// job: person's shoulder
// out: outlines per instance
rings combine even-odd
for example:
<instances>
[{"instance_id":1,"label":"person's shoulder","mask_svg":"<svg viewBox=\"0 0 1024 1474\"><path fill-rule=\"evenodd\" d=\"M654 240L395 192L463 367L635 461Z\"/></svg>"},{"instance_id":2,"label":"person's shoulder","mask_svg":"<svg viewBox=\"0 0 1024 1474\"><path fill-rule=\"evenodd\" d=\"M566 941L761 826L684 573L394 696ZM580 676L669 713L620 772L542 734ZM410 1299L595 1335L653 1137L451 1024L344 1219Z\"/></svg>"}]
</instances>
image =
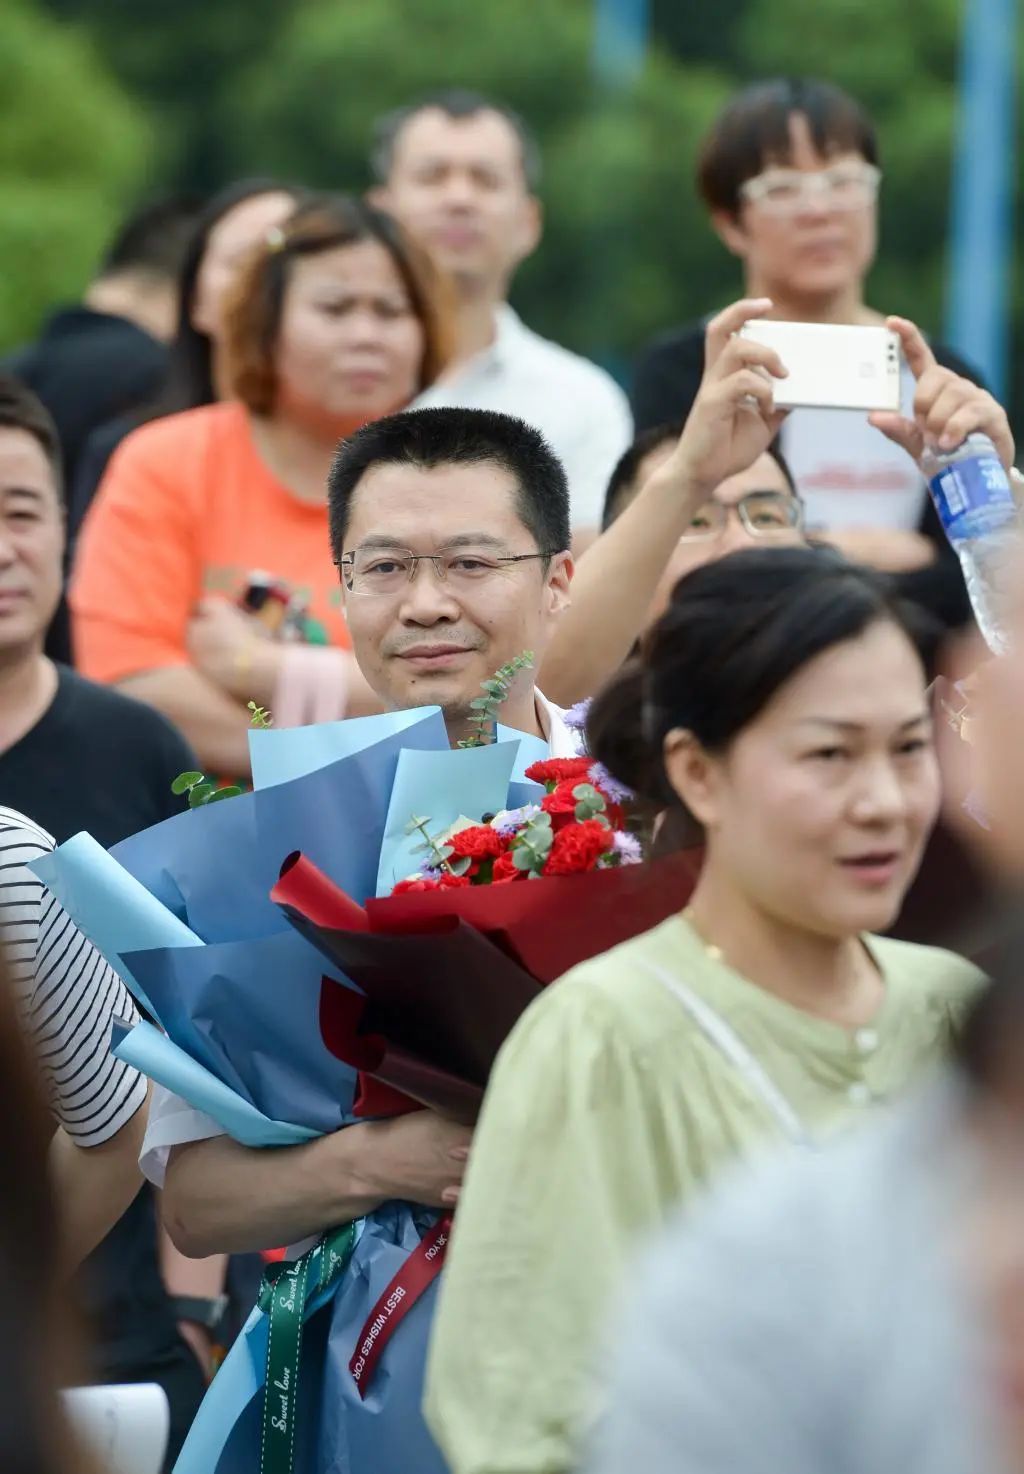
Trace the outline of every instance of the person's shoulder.
<instances>
[{"instance_id":1,"label":"person's shoulder","mask_svg":"<svg viewBox=\"0 0 1024 1474\"><path fill-rule=\"evenodd\" d=\"M886 937L875 936L870 939L870 946L888 979L896 985L902 985L914 992L925 990L934 997L945 998L952 1002L971 999L985 983L985 975L977 966L958 954L943 948Z\"/></svg>"},{"instance_id":2,"label":"person's shoulder","mask_svg":"<svg viewBox=\"0 0 1024 1474\"><path fill-rule=\"evenodd\" d=\"M938 341L929 340L929 344L938 364L960 376L968 379L983 388L987 388L983 375L973 363L966 359L956 350Z\"/></svg>"},{"instance_id":3,"label":"person's shoulder","mask_svg":"<svg viewBox=\"0 0 1024 1474\"><path fill-rule=\"evenodd\" d=\"M49 833L25 814L5 806L0 806L0 850L9 860L12 852L25 850L28 858L53 851L56 841Z\"/></svg>"},{"instance_id":4,"label":"person's shoulder","mask_svg":"<svg viewBox=\"0 0 1024 1474\"><path fill-rule=\"evenodd\" d=\"M233 401L202 406L152 420L127 434L115 453L115 462L146 461L162 464L180 465L181 459L193 453L204 454L227 442L235 442L246 430L245 410Z\"/></svg>"},{"instance_id":5,"label":"person's shoulder","mask_svg":"<svg viewBox=\"0 0 1024 1474\"><path fill-rule=\"evenodd\" d=\"M676 326L651 337L640 350L638 360L643 362L676 363L682 366L703 365L705 334L707 319L701 319L695 322Z\"/></svg>"},{"instance_id":6,"label":"person's shoulder","mask_svg":"<svg viewBox=\"0 0 1024 1474\"><path fill-rule=\"evenodd\" d=\"M58 666L60 699L73 709L75 720L83 730L89 726L115 733L120 744L132 750L138 760L140 754L155 748L181 747L183 755L189 755L187 745L175 726L162 714L149 705L106 685L92 681L66 666Z\"/></svg>"},{"instance_id":7,"label":"person's shoulder","mask_svg":"<svg viewBox=\"0 0 1024 1474\"><path fill-rule=\"evenodd\" d=\"M518 318L516 328L519 354L525 356L545 373L558 377L563 387L570 386L574 392L582 391L625 402L625 395L610 373L592 360L538 333Z\"/></svg>"}]
</instances>

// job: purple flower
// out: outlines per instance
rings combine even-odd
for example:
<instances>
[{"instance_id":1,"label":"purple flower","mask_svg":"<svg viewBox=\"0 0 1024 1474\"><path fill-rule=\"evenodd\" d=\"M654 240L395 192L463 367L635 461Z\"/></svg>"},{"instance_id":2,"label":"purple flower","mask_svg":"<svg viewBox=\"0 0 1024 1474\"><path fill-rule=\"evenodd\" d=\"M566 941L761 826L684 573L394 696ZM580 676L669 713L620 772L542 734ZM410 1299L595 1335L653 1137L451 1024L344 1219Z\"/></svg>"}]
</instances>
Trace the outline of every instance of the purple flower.
<instances>
[{"instance_id":1,"label":"purple flower","mask_svg":"<svg viewBox=\"0 0 1024 1474\"><path fill-rule=\"evenodd\" d=\"M444 872L441 868L433 866L429 857L425 857L420 866L420 874L423 879L432 880L439 880Z\"/></svg>"},{"instance_id":2,"label":"purple flower","mask_svg":"<svg viewBox=\"0 0 1024 1474\"><path fill-rule=\"evenodd\" d=\"M491 822L491 826L501 837L510 837L536 817L541 811L538 805L528 804L517 809L504 811L496 816Z\"/></svg>"},{"instance_id":3,"label":"purple flower","mask_svg":"<svg viewBox=\"0 0 1024 1474\"><path fill-rule=\"evenodd\" d=\"M582 731L585 727L590 706L593 698L588 698L577 703L565 712L562 719L566 727L574 731Z\"/></svg>"},{"instance_id":4,"label":"purple flower","mask_svg":"<svg viewBox=\"0 0 1024 1474\"><path fill-rule=\"evenodd\" d=\"M615 779L603 764L596 762L591 767L588 775L591 783L598 788L614 803L621 804L632 800L635 796L632 790Z\"/></svg>"},{"instance_id":5,"label":"purple flower","mask_svg":"<svg viewBox=\"0 0 1024 1474\"><path fill-rule=\"evenodd\" d=\"M626 832L617 831L614 836L614 851L618 855L621 864L631 864L640 863L642 858L641 844L635 835Z\"/></svg>"}]
</instances>

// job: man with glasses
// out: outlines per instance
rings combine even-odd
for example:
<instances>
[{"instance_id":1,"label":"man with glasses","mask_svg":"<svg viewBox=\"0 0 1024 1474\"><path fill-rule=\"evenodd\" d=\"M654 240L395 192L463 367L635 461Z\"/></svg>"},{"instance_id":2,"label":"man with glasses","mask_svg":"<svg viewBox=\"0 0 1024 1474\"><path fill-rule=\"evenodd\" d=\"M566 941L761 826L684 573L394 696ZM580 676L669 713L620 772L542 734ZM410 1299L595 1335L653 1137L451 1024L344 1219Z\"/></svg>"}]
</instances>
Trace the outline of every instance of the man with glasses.
<instances>
[{"instance_id":1,"label":"man with glasses","mask_svg":"<svg viewBox=\"0 0 1024 1474\"><path fill-rule=\"evenodd\" d=\"M492 411L437 407L403 413L367 425L341 444L328 485L332 551L339 570L354 653L367 681L389 710L439 704L453 745L470 733L469 720L483 681L527 650L539 661L568 604L571 575L569 493L564 469L539 433L518 419ZM299 1240L366 1213L392 1198L445 1207L456 1201L471 1133L427 1110L387 1121L360 1123L300 1147L249 1150L223 1135L218 1123L157 1087L142 1157L143 1171L164 1193L165 1222L178 1249L191 1256L252 1250ZM546 740L553 757L576 756L577 744L557 709L536 690L534 668L519 673L500 712L503 723Z\"/></svg>"},{"instance_id":2,"label":"man with glasses","mask_svg":"<svg viewBox=\"0 0 1024 1474\"><path fill-rule=\"evenodd\" d=\"M697 181L715 230L728 250L742 262L746 297L771 299L770 316L781 320L879 326L885 318L864 301L864 284L877 244L877 197L882 178L877 139L871 121L852 98L824 81L787 79L757 83L736 96L714 124L701 150ZM919 470L899 446L888 442L861 413L840 410L804 409L794 411L784 426L781 445L806 509L808 530L825 534L852 557L889 571L914 573L913 594L951 624L961 623L969 614L958 565L947 549ZM658 337L639 358L631 404L638 431L685 416L696 395L703 369L703 323ZM946 350L934 349L939 363L960 375L973 376ZM905 411L914 396L913 374L903 367Z\"/></svg>"}]
</instances>

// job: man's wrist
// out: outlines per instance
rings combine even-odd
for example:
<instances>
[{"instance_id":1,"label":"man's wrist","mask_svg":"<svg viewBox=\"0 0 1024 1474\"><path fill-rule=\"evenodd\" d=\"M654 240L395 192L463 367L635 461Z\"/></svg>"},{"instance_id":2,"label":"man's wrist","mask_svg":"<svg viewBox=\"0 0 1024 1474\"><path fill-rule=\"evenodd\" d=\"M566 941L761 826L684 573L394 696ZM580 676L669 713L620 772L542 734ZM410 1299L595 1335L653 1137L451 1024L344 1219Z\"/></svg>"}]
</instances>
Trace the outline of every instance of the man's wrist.
<instances>
[{"instance_id":1,"label":"man's wrist","mask_svg":"<svg viewBox=\"0 0 1024 1474\"><path fill-rule=\"evenodd\" d=\"M674 457L656 470L647 483L646 488L651 499L663 501L673 511L687 516L708 501L716 484L698 476L687 461L677 461Z\"/></svg>"}]
</instances>

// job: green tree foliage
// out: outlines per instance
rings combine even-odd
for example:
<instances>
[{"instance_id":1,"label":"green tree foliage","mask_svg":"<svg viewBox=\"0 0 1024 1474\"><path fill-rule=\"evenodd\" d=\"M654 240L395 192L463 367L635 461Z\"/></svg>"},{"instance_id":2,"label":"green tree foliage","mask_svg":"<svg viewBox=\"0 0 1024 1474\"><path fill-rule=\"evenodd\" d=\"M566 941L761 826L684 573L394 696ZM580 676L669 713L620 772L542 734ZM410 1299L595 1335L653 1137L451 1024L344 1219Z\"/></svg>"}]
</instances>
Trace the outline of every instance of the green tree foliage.
<instances>
[{"instance_id":1,"label":"green tree foliage","mask_svg":"<svg viewBox=\"0 0 1024 1474\"><path fill-rule=\"evenodd\" d=\"M124 207L142 184L149 140L139 110L108 75L86 34L75 28L60 26L24 0L4 0L0 108L0 261L0 344L8 347L34 332L42 315L56 302L78 296Z\"/></svg>"},{"instance_id":2,"label":"green tree foliage","mask_svg":"<svg viewBox=\"0 0 1024 1474\"><path fill-rule=\"evenodd\" d=\"M650 331L703 309L730 275L693 199L689 181L697 139L729 88L725 80L699 68L686 69L655 51L638 86L626 95L606 96L595 89L590 67L592 12L591 0L531 0L527 6L470 6L463 0L376 0L356 6L325 0L295 5L273 51L236 78L228 134L237 171L266 167L325 186L360 189L368 182L367 155L373 118L433 87L464 84L501 97L529 119L542 140L546 172L541 192L547 213L546 245L519 275L514 301L537 327L587 353L628 355Z\"/></svg>"}]
</instances>

